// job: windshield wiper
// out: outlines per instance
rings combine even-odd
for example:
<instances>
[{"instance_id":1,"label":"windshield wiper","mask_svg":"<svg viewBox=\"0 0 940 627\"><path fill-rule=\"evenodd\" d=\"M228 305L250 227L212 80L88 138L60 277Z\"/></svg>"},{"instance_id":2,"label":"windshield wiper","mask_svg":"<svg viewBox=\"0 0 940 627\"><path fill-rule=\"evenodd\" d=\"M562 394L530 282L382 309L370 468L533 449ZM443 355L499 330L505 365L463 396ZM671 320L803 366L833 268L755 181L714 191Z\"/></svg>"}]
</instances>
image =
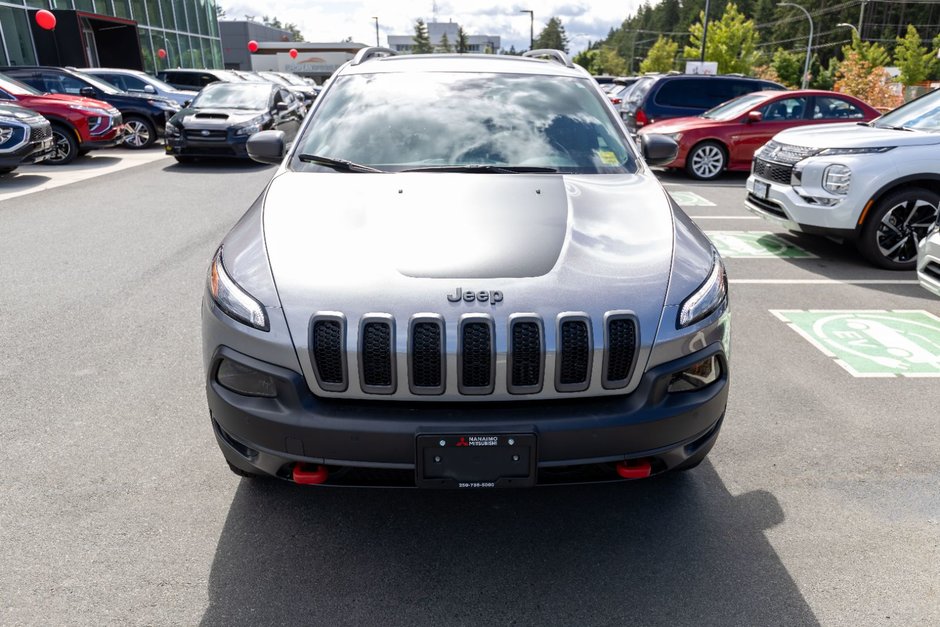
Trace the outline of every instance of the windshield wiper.
<instances>
[{"instance_id":1,"label":"windshield wiper","mask_svg":"<svg viewBox=\"0 0 940 627\"><path fill-rule=\"evenodd\" d=\"M912 132L915 130L908 127L903 126L883 125L876 125L872 124L873 129L874 128L892 130L896 130Z\"/></svg>"},{"instance_id":2,"label":"windshield wiper","mask_svg":"<svg viewBox=\"0 0 940 627\"><path fill-rule=\"evenodd\" d=\"M299 154L298 159L306 163L311 163L334 169L339 171L354 172L383 173L386 171L342 159L330 158L312 154Z\"/></svg>"},{"instance_id":3,"label":"windshield wiper","mask_svg":"<svg viewBox=\"0 0 940 627\"><path fill-rule=\"evenodd\" d=\"M475 164L467 165L453 165L433 166L414 168L402 170L402 172L459 172L482 173L557 173L559 169L550 167L524 166L506 166Z\"/></svg>"}]
</instances>

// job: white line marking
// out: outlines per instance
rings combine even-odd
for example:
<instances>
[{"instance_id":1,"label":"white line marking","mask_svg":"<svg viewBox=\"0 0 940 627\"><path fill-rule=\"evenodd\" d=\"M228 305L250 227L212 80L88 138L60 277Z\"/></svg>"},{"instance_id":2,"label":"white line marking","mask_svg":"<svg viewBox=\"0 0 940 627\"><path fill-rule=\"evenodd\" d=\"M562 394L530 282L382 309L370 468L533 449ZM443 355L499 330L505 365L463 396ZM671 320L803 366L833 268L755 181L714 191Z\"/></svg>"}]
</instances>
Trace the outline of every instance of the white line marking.
<instances>
[{"instance_id":1,"label":"white line marking","mask_svg":"<svg viewBox=\"0 0 940 627\"><path fill-rule=\"evenodd\" d=\"M919 281L915 280L867 279L846 280L826 279L729 279L729 283L736 284L758 284L781 285L919 285Z\"/></svg>"},{"instance_id":2,"label":"white line marking","mask_svg":"<svg viewBox=\"0 0 940 627\"><path fill-rule=\"evenodd\" d=\"M14 175L6 175L3 188L10 190L0 193L0 202L11 199L67 185L113 173L140 165L169 159L161 149L134 151L126 149L94 150L90 156L78 159L72 164L61 166L38 165L20 167Z\"/></svg>"},{"instance_id":3,"label":"white line marking","mask_svg":"<svg viewBox=\"0 0 940 627\"><path fill-rule=\"evenodd\" d=\"M690 215L688 216L694 219L717 219L740 220L759 220L762 218L755 216L736 216L714 215Z\"/></svg>"}]
</instances>

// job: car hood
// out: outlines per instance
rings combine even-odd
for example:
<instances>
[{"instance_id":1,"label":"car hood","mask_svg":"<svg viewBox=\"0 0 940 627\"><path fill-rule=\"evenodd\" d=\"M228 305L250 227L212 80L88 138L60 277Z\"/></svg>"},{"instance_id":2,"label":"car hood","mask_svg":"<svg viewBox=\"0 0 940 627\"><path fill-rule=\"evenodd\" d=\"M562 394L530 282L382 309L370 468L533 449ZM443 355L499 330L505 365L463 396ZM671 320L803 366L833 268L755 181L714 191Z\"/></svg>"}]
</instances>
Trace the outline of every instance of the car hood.
<instances>
[{"instance_id":1,"label":"car hood","mask_svg":"<svg viewBox=\"0 0 940 627\"><path fill-rule=\"evenodd\" d=\"M171 120L174 124L183 126L187 128L223 128L247 122L265 114L265 110L256 110L213 108L185 108L175 114Z\"/></svg>"},{"instance_id":2,"label":"car hood","mask_svg":"<svg viewBox=\"0 0 940 627\"><path fill-rule=\"evenodd\" d=\"M547 322L563 311L583 311L600 321L607 310L632 310L643 320L655 322L645 331L654 334L662 311L673 254L674 232L671 208L664 190L653 178L634 175L602 176L436 173L365 174L285 172L273 180L266 194L263 222L266 249L282 306L296 338L304 338L312 312L341 310L351 321L368 312L386 312L404 320L417 312L465 313L471 304L446 299L459 288L465 292L501 291L504 300L485 307L489 313L538 312Z\"/></svg>"},{"instance_id":3,"label":"car hood","mask_svg":"<svg viewBox=\"0 0 940 627\"><path fill-rule=\"evenodd\" d=\"M645 126L639 130L639 134L667 134L690 131L695 129L725 126L729 123L728 121L716 120L704 118L697 116L690 116L688 117L676 118L653 123Z\"/></svg>"},{"instance_id":4,"label":"car hood","mask_svg":"<svg viewBox=\"0 0 940 627\"><path fill-rule=\"evenodd\" d=\"M838 123L795 128L783 131L774 136L773 141L780 143L819 149L832 148L859 148L893 146L928 145L940 143L940 134L917 131L911 131L884 129L856 123Z\"/></svg>"},{"instance_id":5,"label":"car hood","mask_svg":"<svg viewBox=\"0 0 940 627\"><path fill-rule=\"evenodd\" d=\"M99 100L75 95L61 94L53 94L52 93L36 96L20 96L17 98L21 101L31 103L27 106L42 105L65 106L74 105L109 110L113 109L112 104Z\"/></svg>"}]
</instances>

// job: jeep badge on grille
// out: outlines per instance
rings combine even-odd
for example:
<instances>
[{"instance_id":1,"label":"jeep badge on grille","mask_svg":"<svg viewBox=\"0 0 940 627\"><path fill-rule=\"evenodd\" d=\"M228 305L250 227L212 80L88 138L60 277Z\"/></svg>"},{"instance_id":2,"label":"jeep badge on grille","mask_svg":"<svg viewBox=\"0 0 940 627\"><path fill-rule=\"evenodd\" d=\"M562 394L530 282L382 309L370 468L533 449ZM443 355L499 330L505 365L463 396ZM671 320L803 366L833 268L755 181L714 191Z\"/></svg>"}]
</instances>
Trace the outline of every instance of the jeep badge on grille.
<instances>
[{"instance_id":1,"label":"jeep badge on grille","mask_svg":"<svg viewBox=\"0 0 940 627\"><path fill-rule=\"evenodd\" d=\"M492 307L503 301L503 293L497 290L483 291L476 292L458 287L454 294L447 295L447 300L454 303L462 301L469 302L479 301L480 302L490 302Z\"/></svg>"}]
</instances>

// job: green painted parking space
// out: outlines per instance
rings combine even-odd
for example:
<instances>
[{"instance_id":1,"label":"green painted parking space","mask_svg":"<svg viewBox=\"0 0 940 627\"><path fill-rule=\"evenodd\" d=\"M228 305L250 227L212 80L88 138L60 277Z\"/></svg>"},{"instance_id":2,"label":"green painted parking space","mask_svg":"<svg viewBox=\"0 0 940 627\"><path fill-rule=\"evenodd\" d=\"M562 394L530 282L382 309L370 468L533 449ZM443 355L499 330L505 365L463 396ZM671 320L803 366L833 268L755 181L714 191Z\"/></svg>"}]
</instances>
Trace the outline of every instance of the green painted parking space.
<instances>
[{"instance_id":1,"label":"green painted parking space","mask_svg":"<svg viewBox=\"0 0 940 627\"><path fill-rule=\"evenodd\" d=\"M713 207L717 205L702 196L694 192L688 191L670 191L669 193L680 206L686 207L693 206Z\"/></svg>"},{"instance_id":2,"label":"green painted parking space","mask_svg":"<svg viewBox=\"0 0 940 627\"><path fill-rule=\"evenodd\" d=\"M858 311L832 310L770 310L773 314L855 377L940 377L940 317L923 310L890 311L886 310Z\"/></svg>"},{"instance_id":3,"label":"green painted parking space","mask_svg":"<svg viewBox=\"0 0 940 627\"><path fill-rule=\"evenodd\" d=\"M801 248L768 231L706 231L706 235L710 238L722 256L732 258L773 258L802 259L816 258L816 256Z\"/></svg>"}]
</instances>

